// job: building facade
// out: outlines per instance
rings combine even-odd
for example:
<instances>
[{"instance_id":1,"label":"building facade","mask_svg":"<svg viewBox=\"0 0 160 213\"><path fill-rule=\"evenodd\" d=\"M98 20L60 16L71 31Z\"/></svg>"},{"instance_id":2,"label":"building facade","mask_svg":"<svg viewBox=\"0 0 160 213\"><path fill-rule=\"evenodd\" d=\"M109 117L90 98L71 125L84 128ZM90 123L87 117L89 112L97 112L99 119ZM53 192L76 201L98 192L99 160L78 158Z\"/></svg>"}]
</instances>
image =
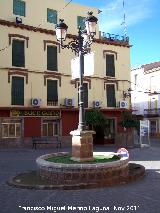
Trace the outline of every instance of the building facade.
<instances>
[{"instance_id":1,"label":"building facade","mask_svg":"<svg viewBox=\"0 0 160 213\"><path fill-rule=\"evenodd\" d=\"M143 65L140 67L131 71L132 92L131 98L132 103L132 107L134 111L135 114L140 115L145 119L148 119L150 122L150 136L153 137L159 137L160 135L160 87L159 83L160 79L160 62L156 62L152 63Z\"/></svg>"},{"instance_id":2,"label":"building facade","mask_svg":"<svg viewBox=\"0 0 160 213\"><path fill-rule=\"evenodd\" d=\"M0 2L0 30L1 34L0 47L0 140L2 145L17 146L29 145L30 138L34 136L51 136L60 134L65 141L70 140L70 131L77 129L78 123L78 89L79 79L71 79L71 60L76 57L73 52L67 49L59 51L59 47L56 40L55 29L55 25L61 17L69 27L66 43L72 40L77 33L78 26L84 27L84 17L86 17L87 12L92 10L94 15L97 17L100 10L73 3L67 5L67 2L63 0L45 0L24 1L22 0L7 0ZM117 141L122 130L119 124L122 111L127 110L130 104L130 99L124 100L124 92L130 88L130 46L127 38L121 38L110 34L100 33L97 24L97 33L90 50L94 53L94 74L88 77L84 77L84 105L87 110L97 107L109 118L106 140ZM38 4L38 13L35 12Z\"/></svg>"}]
</instances>

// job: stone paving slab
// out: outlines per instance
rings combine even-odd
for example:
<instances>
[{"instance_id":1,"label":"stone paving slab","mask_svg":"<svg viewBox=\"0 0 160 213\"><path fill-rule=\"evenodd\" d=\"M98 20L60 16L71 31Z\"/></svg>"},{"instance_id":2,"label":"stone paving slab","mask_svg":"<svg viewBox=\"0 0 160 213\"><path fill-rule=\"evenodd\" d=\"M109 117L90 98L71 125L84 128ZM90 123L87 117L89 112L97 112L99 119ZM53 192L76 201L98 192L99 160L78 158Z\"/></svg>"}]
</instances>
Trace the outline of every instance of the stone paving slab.
<instances>
[{"instance_id":1,"label":"stone paving slab","mask_svg":"<svg viewBox=\"0 0 160 213\"><path fill-rule=\"evenodd\" d=\"M27 170L31 170L36 168L35 160L38 156L56 151L56 149L19 150L14 149L4 150L0 150L0 213L12 213L35 212L41 212L45 213L56 212L72 212L77 213L86 212L84 213L93 212L99 212L120 213L124 212L147 213L160 213L160 141L151 141L151 148L137 148L129 150L131 162L140 163L146 167L146 175L144 179L139 181L130 183L131 184L112 187L108 187L96 189L70 190L71 191L61 190L55 190L51 191L19 189L9 186L5 183L7 179L16 174ZM56 208L63 208L57 211L51 210L35 211L37 210L26 211L18 206L27 207ZM99 146L101 147L94 147L94 151L116 151L115 148ZM77 207L84 207L84 211L81 210ZM62 149L62 151L69 151L69 149ZM104 206L107 210L102 210Z\"/></svg>"}]
</instances>

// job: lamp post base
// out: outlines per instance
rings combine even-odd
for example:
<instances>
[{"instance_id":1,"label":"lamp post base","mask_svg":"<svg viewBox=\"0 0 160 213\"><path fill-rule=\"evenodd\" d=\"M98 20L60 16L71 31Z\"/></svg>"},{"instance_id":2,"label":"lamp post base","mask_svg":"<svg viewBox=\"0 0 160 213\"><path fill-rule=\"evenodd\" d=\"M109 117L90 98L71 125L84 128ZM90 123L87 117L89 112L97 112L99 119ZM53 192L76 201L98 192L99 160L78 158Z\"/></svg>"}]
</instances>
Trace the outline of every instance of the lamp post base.
<instances>
[{"instance_id":1,"label":"lamp post base","mask_svg":"<svg viewBox=\"0 0 160 213\"><path fill-rule=\"evenodd\" d=\"M85 131L75 130L70 132L71 136L72 134L72 157L71 159L75 161L81 162L88 161L92 161L93 159L93 134L95 134L95 132L93 131Z\"/></svg>"}]
</instances>

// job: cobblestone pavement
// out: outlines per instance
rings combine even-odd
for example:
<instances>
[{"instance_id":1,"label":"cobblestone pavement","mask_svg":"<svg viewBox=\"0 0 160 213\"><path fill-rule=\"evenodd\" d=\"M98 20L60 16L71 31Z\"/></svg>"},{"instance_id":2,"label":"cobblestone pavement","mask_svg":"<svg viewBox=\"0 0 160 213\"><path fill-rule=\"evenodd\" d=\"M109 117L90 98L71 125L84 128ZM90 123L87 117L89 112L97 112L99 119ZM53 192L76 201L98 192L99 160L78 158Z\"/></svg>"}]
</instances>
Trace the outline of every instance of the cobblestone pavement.
<instances>
[{"instance_id":1,"label":"cobblestone pavement","mask_svg":"<svg viewBox=\"0 0 160 213\"><path fill-rule=\"evenodd\" d=\"M93 212L98 212L121 213L125 212L146 213L160 213L160 141L153 140L150 148L138 148L130 149L130 160L133 162L139 163L145 166L146 170L146 175L144 179L139 181L130 183L125 185L95 189L69 190L34 190L20 189L9 186L6 184L6 180L10 177L20 172L36 169L35 159L40 155L56 151L56 149L39 149L35 150L19 149L0 150L0 213L12 213L35 212L49 213L52 212L73 212L77 213L86 212L84 213ZM117 149L105 146L106 147L95 147L94 150L99 151L115 151ZM65 147L62 151L68 151ZM35 207L31 210L28 210L32 207Z\"/></svg>"}]
</instances>

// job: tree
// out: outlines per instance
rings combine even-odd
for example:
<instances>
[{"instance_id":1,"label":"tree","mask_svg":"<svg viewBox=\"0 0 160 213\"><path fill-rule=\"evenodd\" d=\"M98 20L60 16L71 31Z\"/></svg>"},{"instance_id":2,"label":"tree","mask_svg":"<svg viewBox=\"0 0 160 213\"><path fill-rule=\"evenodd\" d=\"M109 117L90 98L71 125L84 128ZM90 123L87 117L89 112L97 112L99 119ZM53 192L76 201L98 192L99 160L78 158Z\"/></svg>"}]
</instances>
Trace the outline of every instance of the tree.
<instances>
[{"instance_id":1,"label":"tree","mask_svg":"<svg viewBox=\"0 0 160 213\"><path fill-rule=\"evenodd\" d=\"M92 109L94 110L86 111L85 115L86 123L89 127L91 129L95 131L96 131L96 137L100 138L104 138L104 131L106 123L106 118L102 112L98 109Z\"/></svg>"},{"instance_id":2,"label":"tree","mask_svg":"<svg viewBox=\"0 0 160 213\"><path fill-rule=\"evenodd\" d=\"M86 118L85 116L86 122L87 124L92 126L95 127L99 126L104 127L106 123L106 118L103 113L99 110L98 109L94 109L94 110L87 111L85 114Z\"/></svg>"},{"instance_id":3,"label":"tree","mask_svg":"<svg viewBox=\"0 0 160 213\"><path fill-rule=\"evenodd\" d=\"M134 116L131 112L125 111L123 112L122 113L122 119L121 123L122 127L128 128L135 127L138 131L139 129L139 127L140 123L135 114Z\"/></svg>"}]
</instances>

